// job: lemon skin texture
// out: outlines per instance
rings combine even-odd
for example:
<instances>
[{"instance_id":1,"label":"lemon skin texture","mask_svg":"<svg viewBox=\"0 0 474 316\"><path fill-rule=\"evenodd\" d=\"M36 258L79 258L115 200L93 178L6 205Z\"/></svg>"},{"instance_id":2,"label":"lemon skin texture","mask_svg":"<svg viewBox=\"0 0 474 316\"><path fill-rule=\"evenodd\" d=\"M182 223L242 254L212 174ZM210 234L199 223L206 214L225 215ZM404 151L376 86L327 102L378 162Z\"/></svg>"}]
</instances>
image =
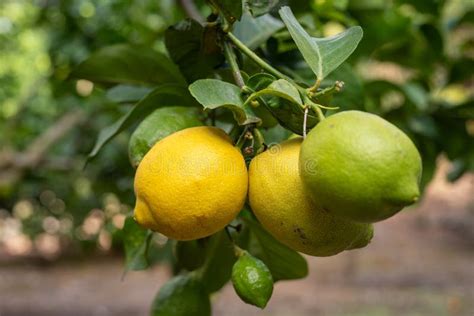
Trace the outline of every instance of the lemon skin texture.
<instances>
[{"instance_id":1,"label":"lemon skin texture","mask_svg":"<svg viewBox=\"0 0 474 316\"><path fill-rule=\"evenodd\" d=\"M364 247L369 243L373 235L372 225L363 223L357 223L337 217L318 208L307 195L298 171L298 161L302 139L298 137L284 142L267 150L253 159L250 165L249 174L249 202L254 213L264 228L282 243L295 250L312 256L331 256L346 250Z\"/></svg>"},{"instance_id":2,"label":"lemon skin texture","mask_svg":"<svg viewBox=\"0 0 474 316\"><path fill-rule=\"evenodd\" d=\"M145 156L138 166L135 178L134 187L137 200L134 212L135 220L144 227L160 232L170 238L178 240L191 240L206 237L222 229L234 218L244 205L248 186L248 173L244 159L240 151L233 146L231 140L223 130L214 127L202 126L188 128L172 134L157 142Z\"/></svg>"},{"instance_id":3,"label":"lemon skin texture","mask_svg":"<svg viewBox=\"0 0 474 316\"><path fill-rule=\"evenodd\" d=\"M333 214L359 222L376 222L392 216L406 206L416 202L420 194L419 185L422 169L421 157L415 146L406 134L389 122L375 115L359 111L347 111L335 114L325 119L316 126L307 136L301 147L300 162L300 173L304 184L316 204L321 208Z\"/></svg>"}]
</instances>

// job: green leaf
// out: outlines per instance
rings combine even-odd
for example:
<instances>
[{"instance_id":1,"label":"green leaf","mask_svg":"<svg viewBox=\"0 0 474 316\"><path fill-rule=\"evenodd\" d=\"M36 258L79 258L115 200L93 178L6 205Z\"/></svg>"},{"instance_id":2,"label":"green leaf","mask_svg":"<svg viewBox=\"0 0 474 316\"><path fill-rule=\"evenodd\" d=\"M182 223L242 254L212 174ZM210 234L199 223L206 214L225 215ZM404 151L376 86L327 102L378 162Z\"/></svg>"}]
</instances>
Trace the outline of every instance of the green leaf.
<instances>
[{"instance_id":1,"label":"green leaf","mask_svg":"<svg viewBox=\"0 0 474 316\"><path fill-rule=\"evenodd\" d=\"M129 127L136 122L144 118L155 109L161 107L172 105L193 105L195 103L184 86L172 84L167 84L158 87L140 101L125 115L113 124L101 130L94 146L94 147L88 156L87 162L94 158L105 144L122 131Z\"/></svg>"},{"instance_id":2,"label":"green leaf","mask_svg":"<svg viewBox=\"0 0 474 316\"><path fill-rule=\"evenodd\" d=\"M127 85L118 85L108 90L105 96L110 100L117 103L124 103L137 102L153 90L150 88L141 86Z\"/></svg>"},{"instance_id":3,"label":"green leaf","mask_svg":"<svg viewBox=\"0 0 474 316\"><path fill-rule=\"evenodd\" d=\"M302 135L303 131L304 111L302 107L303 103L297 89L289 82L283 79L280 79L273 82L265 88L253 93L246 102L248 104L251 100L258 99L276 119L281 125L295 133ZM316 125L318 121L313 111L309 110L307 121L307 131ZM262 78L260 82L261 83L265 84L266 81Z\"/></svg>"},{"instance_id":4,"label":"green leaf","mask_svg":"<svg viewBox=\"0 0 474 316\"><path fill-rule=\"evenodd\" d=\"M189 90L195 99L207 109L215 109L220 107L224 107L232 111L233 114L236 121L241 125L260 122L260 118L256 117L249 106L244 106L241 94L241 90L238 86L216 79L202 79L196 81L189 86Z\"/></svg>"},{"instance_id":5,"label":"green leaf","mask_svg":"<svg viewBox=\"0 0 474 316\"><path fill-rule=\"evenodd\" d=\"M186 19L168 28L165 33L165 44L172 60L176 63L188 82L192 82L200 78L208 76L216 66L220 65L224 60L221 50L217 43L218 32L216 26L208 26L204 27L194 20Z\"/></svg>"},{"instance_id":6,"label":"green leaf","mask_svg":"<svg viewBox=\"0 0 474 316\"><path fill-rule=\"evenodd\" d=\"M275 81L276 81L276 79L273 75L266 73L257 73L249 78L246 82L246 85L255 91L258 91L266 88Z\"/></svg>"},{"instance_id":7,"label":"green leaf","mask_svg":"<svg viewBox=\"0 0 474 316\"><path fill-rule=\"evenodd\" d=\"M326 76L334 70L348 58L353 52L362 38L363 34L362 28L358 26L352 27L341 33L331 37L325 38L314 38L309 35L298 22L291 11L290 7L282 7L279 12L282 19L289 31L292 37L304 58L312 70L319 80L323 80Z\"/></svg>"},{"instance_id":8,"label":"green leaf","mask_svg":"<svg viewBox=\"0 0 474 316\"><path fill-rule=\"evenodd\" d=\"M75 78L86 79L94 82L103 83L114 83L137 84L153 85L167 83L176 83L185 84L184 80L176 67L168 57L147 47L133 46L125 44L116 45L105 47L94 53L91 56L76 67L71 76Z\"/></svg>"},{"instance_id":9,"label":"green leaf","mask_svg":"<svg viewBox=\"0 0 474 316\"><path fill-rule=\"evenodd\" d=\"M132 166L137 167L139 163L145 155L155 143L173 133L186 128L203 125L202 121L201 112L198 108L177 106L158 108L144 119L138 126L131 136L129 143L129 156Z\"/></svg>"},{"instance_id":10,"label":"green leaf","mask_svg":"<svg viewBox=\"0 0 474 316\"><path fill-rule=\"evenodd\" d=\"M177 261L178 266L187 270L190 271L196 270L204 264L206 257L206 253L208 242L208 240L204 239L200 239L200 240L180 241L177 242L175 248L175 254Z\"/></svg>"},{"instance_id":11,"label":"green leaf","mask_svg":"<svg viewBox=\"0 0 474 316\"><path fill-rule=\"evenodd\" d=\"M211 315L211 306L209 296L204 289L202 281L198 279L194 273L187 274L174 277L163 286L161 288L154 300L152 304L151 315L154 316L204 316Z\"/></svg>"},{"instance_id":12,"label":"green leaf","mask_svg":"<svg viewBox=\"0 0 474 316\"><path fill-rule=\"evenodd\" d=\"M246 0L246 4L248 8L254 17L258 17L260 16L268 13L280 3L280 0Z\"/></svg>"},{"instance_id":13,"label":"green leaf","mask_svg":"<svg viewBox=\"0 0 474 316\"><path fill-rule=\"evenodd\" d=\"M263 309L271 297L273 290L273 279L270 271L263 261L251 255L246 251L242 251L242 253L237 261L234 265L232 271L232 283L235 290L239 297L245 302Z\"/></svg>"},{"instance_id":14,"label":"green leaf","mask_svg":"<svg viewBox=\"0 0 474 316\"><path fill-rule=\"evenodd\" d=\"M132 216L126 218L123 229L123 241L125 252L125 270L143 270L149 267L149 262L147 254L151 239L152 234L149 230L144 229L136 223Z\"/></svg>"},{"instance_id":15,"label":"green leaf","mask_svg":"<svg viewBox=\"0 0 474 316\"><path fill-rule=\"evenodd\" d=\"M257 92L251 95L251 99L256 98L265 95L270 95L279 97L298 105L303 105L300 95L296 87L286 80L280 79L271 83L268 87Z\"/></svg>"},{"instance_id":16,"label":"green leaf","mask_svg":"<svg viewBox=\"0 0 474 316\"><path fill-rule=\"evenodd\" d=\"M307 276L308 272L308 266L305 258L295 251L282 244L261 227L261 225L252 219L245 218L245 222L251 230L251 236L248 251L253 255L262 260L270 270L274 281L294 279L298 279Z\"/></svg>"},{"instance_id":17,"label":"green leaf","mask_svg":"<svg viewBox=\"0 0 474 316\"><path fill-rule=\"evenodd\" d=\"M273 34L284 26L282 22L275 18L270 15L264 15L257 18L253 18L250 14L246 13L242 15L242 20L234 24L233 34L238 38L248 47L253 50L257 48L268 40Z\"/></svg>"},{"instance_id":18,"label":"green leaf","mask_svg":"<svg viewBox=\"0 0 474 316\"><path fill-rule=\"evenodd\" d=\"M243 9L243 5L242 0L208 0L210 3L222 13L227 21L231 24L232 24L241 18Z\"/></svg>"},{"instance_id":19,"label":"green leaf","mask_svg":"<svg viewBox=\"0 0 474 316\"><path fill-rule=\"evenodd\" d=\"M217 291L220 289L230 280L232 272L232 267L237 259L235 255L233 245L224 231L221 231L211 236L206 254L206 261L200 270L195 271L201 275L201 279L208 293L212 293Z\"/></svg>"}]
</instances>

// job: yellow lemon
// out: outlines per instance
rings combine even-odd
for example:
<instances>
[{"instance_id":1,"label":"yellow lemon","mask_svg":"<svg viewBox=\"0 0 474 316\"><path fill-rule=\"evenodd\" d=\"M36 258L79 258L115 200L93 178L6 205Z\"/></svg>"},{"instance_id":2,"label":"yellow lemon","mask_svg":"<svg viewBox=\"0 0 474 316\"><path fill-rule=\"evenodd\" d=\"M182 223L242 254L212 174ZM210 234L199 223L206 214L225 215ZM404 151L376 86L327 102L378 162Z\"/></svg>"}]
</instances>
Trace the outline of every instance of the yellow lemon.
<instances>
[{"instance_id":1,"label":"yellow lemon","mask_svg":"<svg viewBox=\"0 0 474 316\"><path fill-rule=\"evenodd\" d=\"M249 199L252 210L265 229L269 231L275 238L292 249L314 256L331 256L345 250L364 247L369 243L373 235L372 224L358 223L337 217L317 208L307 195L299 174L298 166L299 154L303 138L299 137L284 142L279 145L272 147L252 160L249 171Z\"/></svg>"},{"instance_id":2,"label":"yellow lemon","mask_svg":"<svg viewBox=\"0 0 474 316\"><path fill-rule=\"evenodd\" d=\"M233 146L231 140L223 130L213 127L203 126L185 129L166 137L155 144L145 156L138 166L135 178L134 186L137 199L134 214L136 221L144 227L157 231L173 239L180 240L191 240L208 236L222 229L232 220L242 208L246 198L248 183L248 175L246 165L243 157L239 150Z\"/></svg>"}]
</instances>

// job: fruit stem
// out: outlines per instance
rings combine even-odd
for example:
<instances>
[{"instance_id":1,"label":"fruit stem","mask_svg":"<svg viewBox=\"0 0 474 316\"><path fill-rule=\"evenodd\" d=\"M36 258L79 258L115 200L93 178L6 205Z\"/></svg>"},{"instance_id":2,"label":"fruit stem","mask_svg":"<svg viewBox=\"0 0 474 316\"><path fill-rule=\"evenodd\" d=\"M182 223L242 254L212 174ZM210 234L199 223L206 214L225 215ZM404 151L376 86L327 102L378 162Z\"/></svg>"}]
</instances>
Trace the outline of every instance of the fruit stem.
<instances>
[{"instance_id":1,"label":"fruit stem","mask_svg":"<svg viewBox=\"0 0 474 316\"><path fill-rule=\"evenodd\" d=\"M223 45L225 57L231 68L234 79L237 85L241 88L245 87L245 83L241 73L234 54L231 44L226 40L223 40Z\"/></svg>"},{"instance_id":2,"label":"fruit stem","mask_svg":"<svg viewBox=\"0 0 474 316\"><path fill-rule=\"evenodd\" d=\"M230 32L227 33L227 38L243 53L261 67L267 71L271 74L281 79L284 79L293 83L294 83L293 79L287 76L271 66L251 50L234 35Z\"/></svg>"},{"instance_id":3,"label":"fruit stem","mask_svg":"<svg viewBox=\"0 0 474 316\"><path fill-rule=\"evenodd\" d=\"M305 100L305 106L308 107L316 113L319 121L321 121L325 119L325 117L319 105L312 102L306 95L304 102Z\"/></svg>"},{"instance_id":4,"label":"fruit stem","mask_svg":"<svg viewBox=\"0 0 474 316\"><path fill-rule=\"evenodd\" d=\"M303 137L305 140L306 136L307 124L308 110L309 112L308 106L305 106L304 110L303 127Z\"/></svg>"},{"instance_id":5,"label":"fruit stem","mask_svg":"<svg viewBox=\"0 0 474 316\"><path fill-rule=\"evenodd\" d=\"M250 139L252 136L252 135L249 130L251 127L251 125L245 125L245 127L242 133L239 137L235 145L236 148L242 149L243 146L246 140ZM250 138L249 136L250 134Z\"/></svg>"},{"instance_id":6,"label":"fruit stem","mask_svg":"<svg viewBox=\"0 0 474 316\"><path fill-rule=\"evenodd\" d=\"M313 93L315 93L319 87L321 83L321 80L319 79L317 79L313 86L312 85L309 89L308 87L308 92Z\"/></svg>"}]
</instances>

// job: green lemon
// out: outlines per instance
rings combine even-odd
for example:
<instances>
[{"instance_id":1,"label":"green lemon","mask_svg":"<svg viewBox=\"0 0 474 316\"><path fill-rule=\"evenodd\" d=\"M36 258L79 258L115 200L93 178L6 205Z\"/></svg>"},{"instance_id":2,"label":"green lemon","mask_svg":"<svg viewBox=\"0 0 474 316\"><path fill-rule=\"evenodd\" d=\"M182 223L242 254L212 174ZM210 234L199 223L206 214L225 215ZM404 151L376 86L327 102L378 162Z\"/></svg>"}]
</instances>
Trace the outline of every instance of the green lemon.
<instances>
[{"instance_id":1,"label":"green lemon","mask_svg":"<svg viewBox=\"0 0 474 316\"><path fill-rule=\"evenodd\" d=\"M301 177L308 193L318 207L330 213L359 222L376 222L390 217L406 206L416 202L420 194L419 185L422 169L421 158L415 146L406 134L389 122L375 115L358 111L348 111L335 114L322 121L308 134L301 147L300 160L299 164Z\"/></svg>"},{"instance_id":2,"label":"green lemon","mask_svg":"<svg viewBox=\"0 0 474 316\"><path fill-rule=\"evenodd\" d=\"M201 119L199 110L196 108L180 106L173 106L160 108L151 113L148 117L141 122L131 136L129 142L129 157L131 162L134 167L137 167L139 163L145 155L155 143L169 135L180 130L190 127L199 126L203 125Z\"/></svg>"},{"instance_id":3,"label":"green lemon","mask_svg":"<svg viewBox=\"0 0 474 316\"><path fill-rule=\"evenodd\" d=\"M211 315L211 306L209 296L201 282L193 273L177 276L164 284L153 302L151 314L153 316L202 316Z\"/></svg>"},{"instance_id":4,"label":"green lemon","mask_svg":"<svg viewBox=\"0 0 474 316\"><path fill-rule=\"evenodd\" d=\"M372 225L364 223L358 223L341 218L317 208L306 192L298 171L298 161L303 137L298 137L269 148L268 150L257 156L251 162L249 172L249 202L254 213L264 228L278 240L294 250L315 256L331 256L346 250L364 247L370 242L373 234Z\"/></svg>"},{"instance_id":5,"label":"green lemon","mask_svg":"<svg viewBox=\"0 0 474 316\"><path fill-rule=\"evenodd\" d=\"M266 305L272 294L273 290L273 281L271 273L267 266L259 259L251 255L246 251L243 250L239 258L235 263L232 270L232 283L236 292L243 301L249 304L254 305L263 309Z\"/></svg>"}]
</instances>

